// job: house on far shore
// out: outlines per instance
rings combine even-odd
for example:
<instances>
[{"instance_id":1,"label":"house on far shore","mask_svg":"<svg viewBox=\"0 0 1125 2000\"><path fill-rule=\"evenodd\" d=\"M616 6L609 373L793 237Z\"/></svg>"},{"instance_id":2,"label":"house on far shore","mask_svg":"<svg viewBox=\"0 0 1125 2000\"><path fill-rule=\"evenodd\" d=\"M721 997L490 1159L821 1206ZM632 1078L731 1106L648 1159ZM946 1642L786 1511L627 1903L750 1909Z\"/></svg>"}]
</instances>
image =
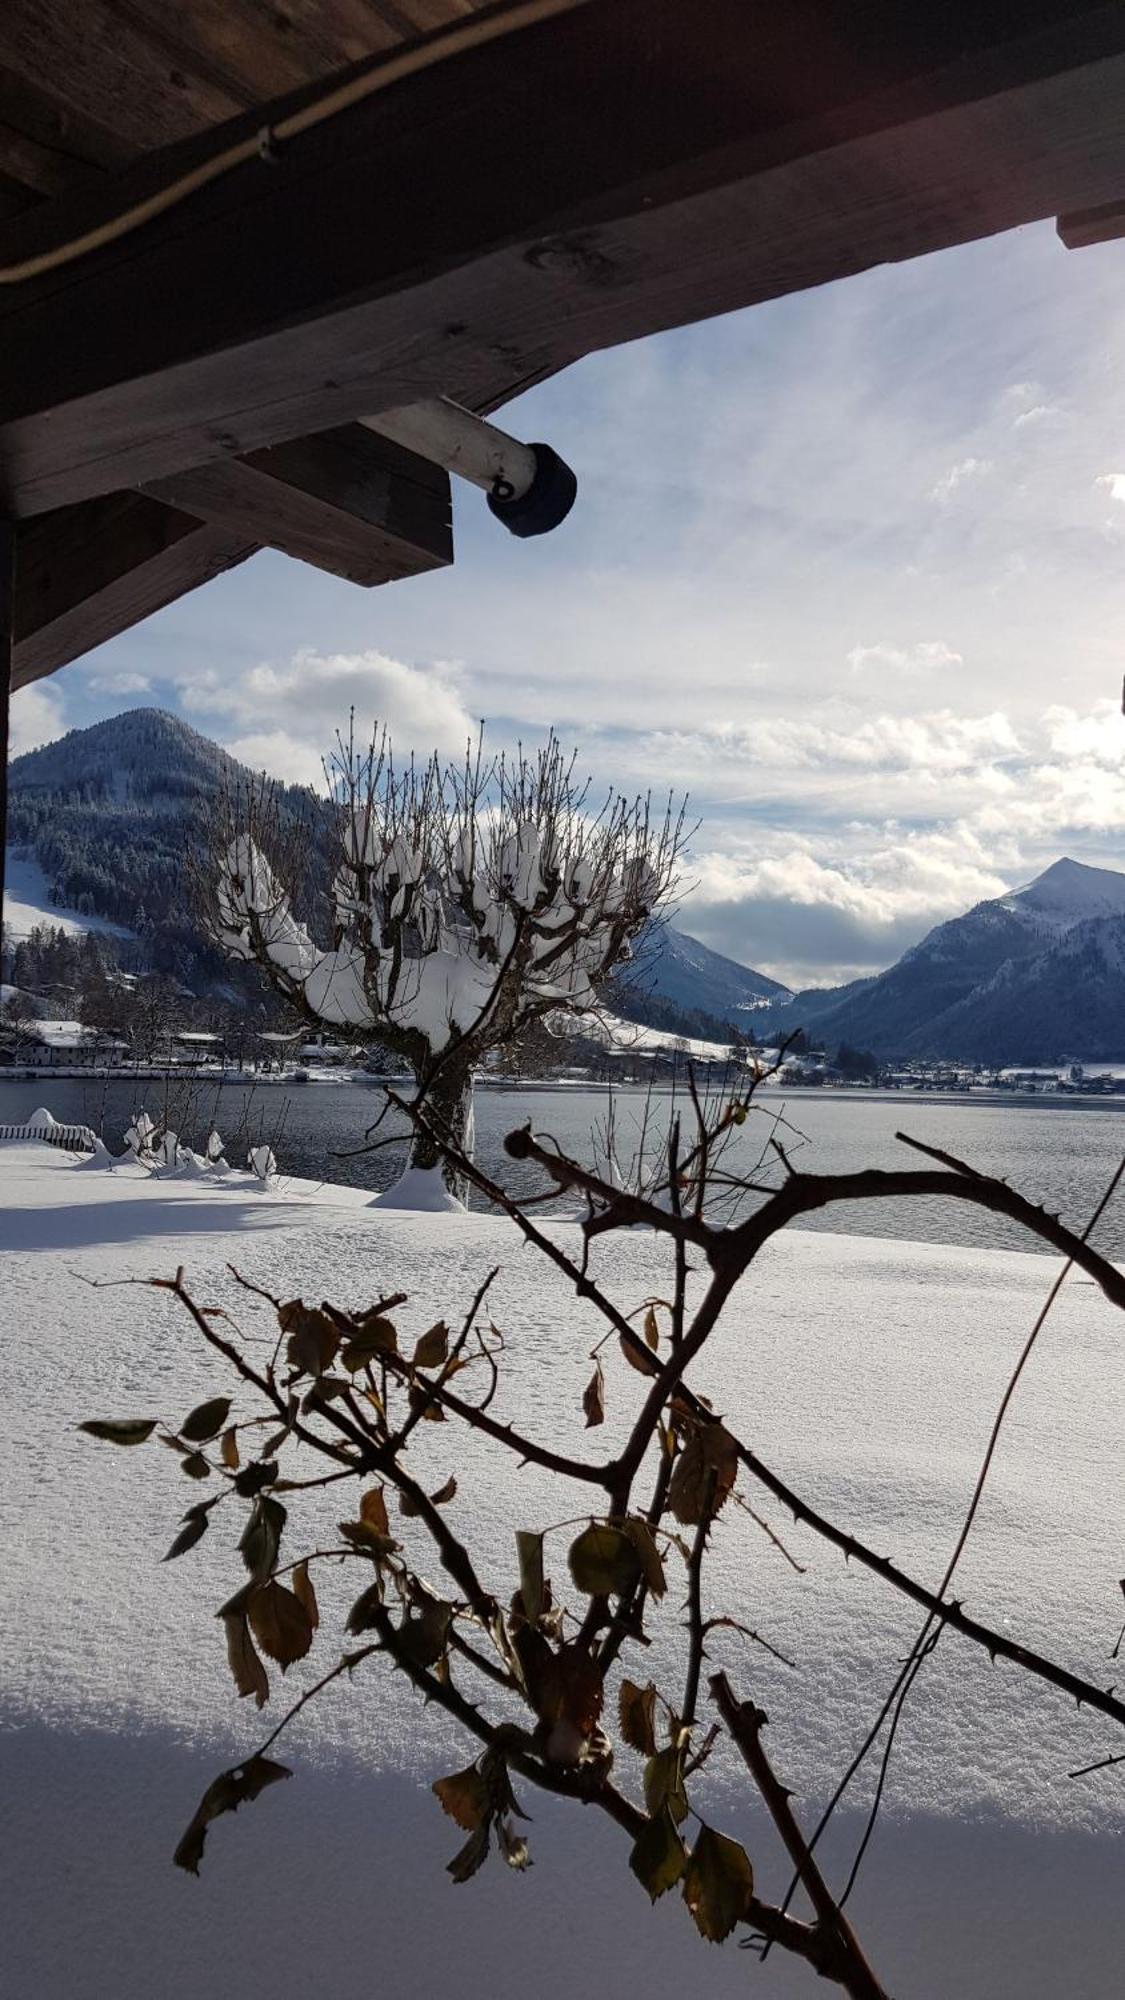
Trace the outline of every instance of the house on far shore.
<instances>
[{"instance_id":1,"label":"house on far shore","mask_svg":"<svg viewBox=\"0 0 1125 2000\"><path fill-rule=\"evenodd\" d=\"M18 1027L0 1031L0 1063L13 1066L42 1067L69 1067L104 1065L122 1060L128 1053L127 1043L74 1020L29 1020Z\"/></svg>"},{"instance_id":2,"label":"house on far shore","mask_svg":"<svg viewBox=\"0 0 1125 2000\"><path fill-rule=\"evenodd\" d=\"M170 1037L170 1047L167 1053L168 1060L177 1064L197 1063L202 1060L213 1061L226 1061L225 1039L220 1033L199 1031L174 1031Z\"/></svg>"}]
</instances>

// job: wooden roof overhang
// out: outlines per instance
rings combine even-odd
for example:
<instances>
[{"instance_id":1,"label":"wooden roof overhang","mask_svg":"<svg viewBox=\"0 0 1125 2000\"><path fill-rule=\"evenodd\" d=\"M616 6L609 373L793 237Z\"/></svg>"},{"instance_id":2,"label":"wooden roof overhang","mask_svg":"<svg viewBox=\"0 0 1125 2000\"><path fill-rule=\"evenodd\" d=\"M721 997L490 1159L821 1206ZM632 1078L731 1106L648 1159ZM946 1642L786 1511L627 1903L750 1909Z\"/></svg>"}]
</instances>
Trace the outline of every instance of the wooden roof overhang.
<instances>
[{"instance_id":1,"label":"wooden roof overhang","mask_svg":"<svg viewBox=\"0 0 1125 2000\"><path fill-rule=\"evenodd\" d=\"M15 524L12 685L45 674L266 544L370 585L452 560L447 475L355 422L402 403L445 394L483 413L590 351L1037 219L1080 210L1073 241L1109 232L1125 192L1125 6L1036 0L537 0L491 7L464 0L80 0L4 0L0 10L0 275L84 237L244 139L262 140L246 161L104 246L0 288L0 514ZM342 79L362 84L353 101L291 138L277 135ZM404 50L422 51L422 67L385 82Z\"/></svg>"}]
</instances>

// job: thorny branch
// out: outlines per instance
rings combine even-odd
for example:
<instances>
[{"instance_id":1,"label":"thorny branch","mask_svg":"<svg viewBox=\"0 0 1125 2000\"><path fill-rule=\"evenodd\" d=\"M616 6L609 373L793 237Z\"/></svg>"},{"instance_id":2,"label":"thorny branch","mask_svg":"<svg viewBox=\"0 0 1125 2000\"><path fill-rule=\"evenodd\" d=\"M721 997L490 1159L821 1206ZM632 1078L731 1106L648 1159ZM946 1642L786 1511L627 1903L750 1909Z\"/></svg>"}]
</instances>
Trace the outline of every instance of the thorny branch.
<instances>
[{"instance_id":1,"label":"thorny branch","mask_svg":"<svg viewBox=\"0 0 1125 2000\"><path fill-rule=\"evenodd\" d=\"M1018 1221L1089 1274L1111 1304L1125 1309L1125 1279L1087 1240L1001 1183L942 1153L924 1170L821 1175L796 1170L772 1126L750 1173L739 1176L736 1137L756 1110L754 1077L717 1103L690 1091L694 1138L673 1120L661 1169L622 1187L524 1128L508 1136L509 1154L540 1169L550 1190L578 1196L584 1211L576 1223L546 1229L475 1163L424 1104L403 1105L456 1172L513 1221L525 1244L550 1262L605 1327L583 1404L588 1430L605 1421L603 1345L613 1334L645 1388L617 1450L586 1457L529 1435L491 1404L506 1382L508 1342L476 1324L495 1271L478 1288L454 1336L441 1318L411 1346L400 1336L398 1292L361 1311L280 1300L239 1278L278 1319L270 1365L256 1367L230 1317L193 1300L182 1275L159 1283L185 1307L208 1346L263 1403L274 1427L263 1442L256 1416L229 1423L230 1399L218 1396L163 1432L191 1477L218 1481L218 1491L188 1510L170 1555L183 1554L203 1535L218 1499L249 1506L240 1551L248 1578L220 1610L237 1690L262 1704L270 1690L263 1654L284 1669L309 1653L321 1619L308 1565L365 1579L345 1626L360 1642L304 1692L252 1759L211 1786L177 1856L196 1869L208 1823L286 1772L265 1756L291 1717L371 1654L385 1657L475 1740L477 1762L434 1786L443 1807L470 1837L449 1868L459 1882L482 1865L493 1837L511 1867L527 1865L509 1774L602 1811L631 1841L631 1869L654 1899L677 1886L703 1936L720 1940L741 1924L762 1944L789 1950L857 2000L886 2000L841 1905L828 1888L761 1743L762 1711L737 1700L724 1673L709 1684L722 1720L696 1741L699 1688L712 1634L761 1643L781 1661L786 1655L719 1604L705 1617L703 1593L716 1522L743 1471L810 1530L924 1609L929 1643L946 1628L1121 1724L1125 1701L968 1614L948 1593L953 1562L936 1593L807 1503L692 1389L688 1375L761 1249L792 1220L835 1202L943 1194ZM413 1456L433 1423L473 1433L492 1451L578 1489L580 1514L520 1531L509 1573L490 1578L457 1523L457 1477L430 1493ZM749 1859L737 1842L707 1826L688 1795L722 1727L738 1749L813 1906L809 1924L757 1896ZM668 1297L626 1307L590 1271L590 1247L615 1229L647 1226L671 1251ZM339 1523L340 1543L281 1558L281 1536L292 1534L285 1501L356 1481L355 1518ZM628 1678L660 1619L682 1601L682 1681L678 1699ZM95 1436L138 1443L157 1427L147 1420L92 1423ZM444 1596L422 1573L428 1551L456 1593ZM690 1855L680 1828L692 1812L700 1828ZM308 1475L309 1454L329 1460L329 1472ZM485 1374L476 1400L458 1377ZM780 1180L761 1179L772 1147ZM685 1592L668 1576L682 1559ZM633 1497L647 1467L647 1500ZM556 1536L571 1537L563 1565ZM719 1224L735 1196L735 1220ZM251 1438L258 1456L240 1461Z\"/></svg>"}]
</instances>

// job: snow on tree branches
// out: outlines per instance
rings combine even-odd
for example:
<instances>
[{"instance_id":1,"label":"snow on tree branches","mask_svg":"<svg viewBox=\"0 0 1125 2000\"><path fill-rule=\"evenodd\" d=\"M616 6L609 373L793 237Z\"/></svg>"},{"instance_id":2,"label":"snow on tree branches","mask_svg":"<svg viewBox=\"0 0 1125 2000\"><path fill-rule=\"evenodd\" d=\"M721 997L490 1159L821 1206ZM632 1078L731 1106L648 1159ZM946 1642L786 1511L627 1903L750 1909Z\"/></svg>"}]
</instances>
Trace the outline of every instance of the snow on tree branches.
<instances>
[{"instance_id":1,"label":"snow on tree branches","mask_svg":"<svg viewBox=\"0 0 1125 2000\"><path fill-rule=\"evenodd\" d=\"M599 810L553 735L536 755L486 760L479 742L459 768L432 760L398 769L385 732L363 753L341 739L327 774L333 814L329 928L322 943L293 912L294 889L308 859L279 816L275 789L264 784L230 800L214 844L211 925L217 941L235 957L255 962L309 1021L380 1041L406 1060L441 1129L462 1143L466 1137L473 1069L483 1056L547 1013L592 1011L613 968L627 958L669 894L684 833L684 810L611 793ZM412 1167L437 1168L438 1155L424 1134L415 1139Z\"/></svg>"}]
</instances>

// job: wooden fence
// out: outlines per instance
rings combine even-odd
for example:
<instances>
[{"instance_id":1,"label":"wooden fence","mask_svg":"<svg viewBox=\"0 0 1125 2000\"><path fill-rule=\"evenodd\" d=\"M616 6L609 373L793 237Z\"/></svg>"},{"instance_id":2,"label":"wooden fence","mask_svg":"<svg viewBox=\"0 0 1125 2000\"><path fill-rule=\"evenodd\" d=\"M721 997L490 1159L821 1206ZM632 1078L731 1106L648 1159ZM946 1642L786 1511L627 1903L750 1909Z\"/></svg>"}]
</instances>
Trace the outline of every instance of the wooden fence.
<instances>
[{"instance_id":1,"label":"wooden fence","mask_svg":"<svg viewBox=\"0 0 1125 2000\"><path fill-rule=\"evenodd\" d=\"M7 1140L25 1141L38 1140L69 1151L92 1153L96 1150L95 1135L92 1129L84 1125L55 1123L49 1126L10 1124L0 1124L0 1142Z\"/></svg>"}]
</instances>

